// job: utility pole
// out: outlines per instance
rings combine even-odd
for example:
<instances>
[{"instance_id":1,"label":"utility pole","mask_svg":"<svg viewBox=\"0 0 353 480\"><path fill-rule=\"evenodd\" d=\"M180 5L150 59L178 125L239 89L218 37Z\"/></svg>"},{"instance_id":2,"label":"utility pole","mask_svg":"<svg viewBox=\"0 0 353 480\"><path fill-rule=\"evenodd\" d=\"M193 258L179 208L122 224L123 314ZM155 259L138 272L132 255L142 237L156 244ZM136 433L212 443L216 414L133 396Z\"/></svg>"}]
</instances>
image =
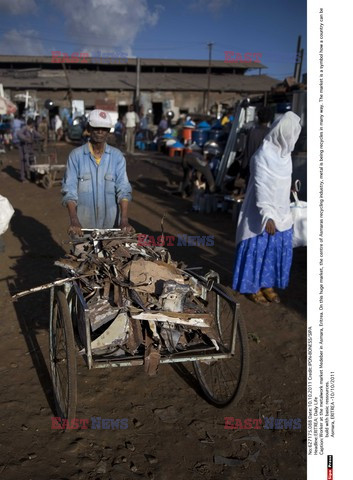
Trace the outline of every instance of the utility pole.
<instances>
[{"instance_id":1,"label":"utility pole","mask_svg":"<svg viewBox=\"0 0 353 480\"><path fill-rule=\"evenodd\" d=\"M135 102L135 108L138 108L140 100L140 78L141 64L141 60L142 59L138 58L136 60L136 83Z\"/></svg>"},{"instance_id":2,"label":"utility pole","mask_svg":"<svg viewBox=\"0 0 353 480\"><path fill-rule=\"evenodd\" d=\"M69 100L70 104L70 110L72 114L72 91L69 77L67 69L65 64L63 61L62 65L62 69L63 68L67 84L68 92L67 96Z\"/></svg>"},{"instance_id":3,"label":"utility pole","mask_svg":"<svg viewBox=\"0 0 353 480\"><path fill-rule=\"evenodd\" d=\"M298 82L300 82L302 66L303 62L304 53L304 49L301 49L300 52L300 60L298 70Z\"/></svg>"},{"instance_id":4,"label":"utility pole","mask_svg":"<svg viewBox=\"0 0 353 480\"><path fill-rule=\"evenodd\" d=\"M300 79L300 77L299 79L301 67L300 63L302 62L302 58L299 62L299 57L301 56L303 52L301 49L301 35L298 36L296 55L295 62L293 78L294 77L298 83Z\"/></svg>"},{"instance_id":5,"label":"utility pole","mask_svg":"<svg viewBox=\"0 0 353 480\"><path fill-rule=\"evenodd\" d=\"M207 44L209 49L209 55L208 74L208 79L207 92L206 105L205 112L203 113L208 113L209 107L210 86L211 74L211 68L212 52L212 48L214 44L215 43L211 42Z\"/></svg>"}]
</instances>

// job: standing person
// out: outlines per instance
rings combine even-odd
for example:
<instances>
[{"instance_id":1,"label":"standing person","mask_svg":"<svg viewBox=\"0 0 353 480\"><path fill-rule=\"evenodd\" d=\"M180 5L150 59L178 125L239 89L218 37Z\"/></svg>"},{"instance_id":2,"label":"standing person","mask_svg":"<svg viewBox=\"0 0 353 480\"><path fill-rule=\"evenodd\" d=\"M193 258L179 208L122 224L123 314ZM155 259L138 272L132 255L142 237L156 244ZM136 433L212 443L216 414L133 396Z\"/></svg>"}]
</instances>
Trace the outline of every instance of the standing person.
<instances>
[{"instance_id":1,"label":"standing person","mask_svg":"<svg viewBox=\"0 0 353 480\"><path fill-rule=\"evenodd\" d=\"M256 126L251 129L248 135L243 159L241 166L242 170L242 175L245 179L246 187L249 180L250 170L249 166L251 157L257 150L261 145L265 136L269 133L270 129L269 125L272 120L273 116L272 111L269 107L262 107L257 111L258 122Z\"/></svg>"},{"instance_id":2,"label":"standing person","mask_svg":"<svg viewBox=\"0 0 353 480\"><path fill-rule=\"evenodd\" d=\"M130 104L128 111L125 115L123 121L125 125L126 129L126 145L128 153L134 153L136 127L139 123L139 118L137 114L134 110L134 106Z\"/></svg>"},{"instance_id":3,"label":"standing person","mask_svg":"<svg viewBox=\"0 0 353 480\"><path fill-rule=\"evenodd\" d=\"M79 120L79 124L82 131L81 138L81 145L85 144L89 139L90 137L90 133L88 130L88 123L87 119L85 115L82 115Z\"/></svg>"},{"instance_id":4,"label":"standing person","mask_svg":"<svg viewBox=\"0 0 353 480\"><path fill-rule=\"evenodd\" d=\"M118 118L114 128L114 133L117 147L119 148L121 147L123 143L124 131L125 130L124 125Z\"/></svg>"},{"instance_id":5,"label":"standing person","mask_svg":"<svg viewBox=\"0 0 353 480\"><path fill-rule=\"evenodd\" d=\"M148 117L142 112L140 113L142 113L139 126L140 127L140 131L142 135L142 140L145 141L149 140L149 131L148 127L149 127L148 121Z\"/></svg>"},{"instance_id":6,"label":"standing person","mask_svg":"<svg viewBox=\"0 0 353 480\"><path fill-rule=\"evenodd\" d=\"M128 204L131 199L131 187L126 172L126 165L125 158L119 150L107 144L107 138L112 126L112 120L108 113L102 110L97 109L90 112L88 119L88 128L90 135L90 140L84 145L73 150L69 157L66 171L63 181L62 192L63 196L62 203L68 210L70 222L68 234L82 236L82 228L113 228L117 226L127 231L133 230L128 221Z\"/></svg>"},{"instance_id":7,"label":"standing person","mask_svg":"<svg viewBox=\"0 0 353 480\"><path fill-rule=\"evenodd\" d=\"M20 141L18 137L18 133L21 129L23 126L24 122L23 122L18 114L17 113L12 123L12 130L13 144L17 147L19 147L20 143Z\"/></svg>"},{"instance_id":8,"label":"standing person","mask_svg":"<svg viewBox=\"0 0 353 480\"><path fill-rule=\"evenodd\" d=\"M168 128L168 122L166 116L167 115L163 115L161 120L158 126L157 135L158 136L162 136L164 133Z\"/></svg>"},{"instance_id":9,"label":"standing person","mask_svg":"<svg viewBox=\"0 0 353 480\"><path fill-rule=\"evenodd\" d=\"M273 124L272 128L265 138L262 145L252 157L250 161L250 177L248 187L240 214L236 235L236 256L232 288L240 293L247 294L248 298L258 304L267 305L271 302L279 303L280 299L273 287L284 289L288 286L292 257L292 229L293 221L290 209L290 196L292 165L291 154L301 131L300 117L292 112L287 112Z\"/></svg>"},{"instance_id":10,"label":"standing person","mask_svg":"<svg viewBox=\"0 0 353 480\"><path fill-rule=\"evenodd\" d=\"M34 125L34 121L32 118L28 118L27 125L21 128L17 135L20 142L20 178L22 182L26 182L26 177L29 181L30 175L29 166L35 162L34 149L34 145L37 140L41 140L42 136L35 130Z\"/></svg>"},{"instance_id":11,"label":"standing person","mask_svg":"<svg viewBox=\"0 0 353 480\"><path fill-rule=\"evenodd\" d=\"M183 198L186 198L192 192L194 172L200 172L204 181L205 181L209 191L214 192L216 187L215 184L215 170L220 160L221 152L220 148L217 146L206 146L204 149L202 154L196 151L185 154L182 160L183 172L183 180L180 188Z\"/></svg>"},{"instance_id":12,"label":"standing person","mask_svg":"<svg viewBox=\"0 0 353 480\"><path fill-rule=\"evenodd\" d=\"M43 153L46 153L47 149L48 141L48 130L49 128L47 120L45 116L42 116L38 126L38 133L43 137L42 150Z\"/></svg>"},{"instance_id":13,"label":"standing person","mask_svg":"<svg viewBox=\"0 0 353 480\"><path fill-rule=\"evenodd\" d=\"M62 139L63 133L63 123L59 115L57 114L55 117L54 123L55 135L56 141L60 141Z\"/></svg>"}]
</instances>

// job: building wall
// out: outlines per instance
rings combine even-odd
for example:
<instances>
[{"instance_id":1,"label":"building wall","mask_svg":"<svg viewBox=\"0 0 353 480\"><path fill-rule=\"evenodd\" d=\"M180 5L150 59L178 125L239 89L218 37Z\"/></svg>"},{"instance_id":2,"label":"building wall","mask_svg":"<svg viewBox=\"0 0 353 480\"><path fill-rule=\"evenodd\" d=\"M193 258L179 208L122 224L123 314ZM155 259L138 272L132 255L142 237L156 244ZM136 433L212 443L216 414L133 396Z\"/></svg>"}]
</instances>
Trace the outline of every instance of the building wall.
<instances>
[{"instance_id":1,"label":"building wall","mask_svg":"<svg viewBox=\"0 0 353 480\"><path fill-rule=\"evenodd\" d=\"M174 119L177 120L180 113L203 113L206 102L206 92L202 91L198 92L192 91L156 91L152 92L146 91L140 91L140 104L143 109L144 113L155 104L162 104L163 114L169 110L173 110L175 115ZM87 109L94 108L97 101L101 104L104 102L116 104L117 110L120 105L125 107L134 102L135 92L131 90L123 91L98 91L76 90L72 92L72 99L77 100L83 100ZM44 102L48 99L54 101L57 106L63 108L70 108L70 103L67 90L29 90L30 96L36 100L39 111L43 108ZM232 107L236 101L245 96L235 92L210 92L209 103L210 107L217 105L224 104ZM16 94L26 94L26 91L12 91L7 88L7 92L12 100L16 102Z\"/></svg>"}]
</instances>

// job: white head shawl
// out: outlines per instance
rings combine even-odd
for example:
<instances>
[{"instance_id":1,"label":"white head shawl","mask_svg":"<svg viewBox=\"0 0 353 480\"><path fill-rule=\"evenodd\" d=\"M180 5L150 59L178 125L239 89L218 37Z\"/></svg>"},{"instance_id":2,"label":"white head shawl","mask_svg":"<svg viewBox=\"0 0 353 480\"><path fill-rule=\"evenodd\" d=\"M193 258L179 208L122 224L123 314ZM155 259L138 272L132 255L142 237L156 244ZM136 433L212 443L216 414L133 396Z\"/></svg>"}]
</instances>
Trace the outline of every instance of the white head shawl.
<instances>
[{"instance_id":1,"label":"white head shawl","mask_svg":"<svg viewBox=\"0 0 353 480\"><path fill-rule=\"evenodd\" d=\"M261 146L250 159L250 168L251 174L242 209L240 213L236 236L236 244L244 240L261 234L264 230L268 219L272 219L275 223L277 231L284 231L290 229L293 223L290 208L290 192L292 168L291 153L299 136L301 130L300 117L292 112L287 112L279 119L274 122L270 131L266 136Z\"/></svg>"}]
</instances>

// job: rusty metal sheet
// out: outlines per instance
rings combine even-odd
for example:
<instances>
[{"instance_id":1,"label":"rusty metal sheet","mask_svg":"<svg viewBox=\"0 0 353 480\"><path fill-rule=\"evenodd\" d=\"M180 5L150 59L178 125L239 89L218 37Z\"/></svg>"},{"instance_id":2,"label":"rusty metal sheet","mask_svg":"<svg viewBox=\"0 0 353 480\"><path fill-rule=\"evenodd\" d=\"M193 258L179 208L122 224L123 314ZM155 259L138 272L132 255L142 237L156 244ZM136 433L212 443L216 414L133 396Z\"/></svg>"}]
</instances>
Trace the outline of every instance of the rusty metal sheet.
<instances>
[{"instance_id":1,"label":"rusty metal sheet","mask_svg":"<svg viewBox=\"0 0 353 480\"><path fill-rule=\"evenodd\" d=\"M114 284L113 287L113 297L114 303L117 307L121 307L122 306L121 299L121 287L118 285Z\"/></svg>"},{"instance_id":2,"label":"rusty metal sheet","mask_svg":"<svg viewBox=\"0 0 353 480\"><path fill-rule=\"evenodd\" d=\"M126 341L128 333L129 320L126 313L120 313L103 333L96 339L91 343L92 350L101 348L106 346L115 345L123 345Z\"/></svg>"},{"instance_id":3,"label":"rusty metal sheet","mask_svg":"<svg viewBox=\"0 0 353 480\"><path fill-rule=\"evenodd\" d=\"M160 332L160 336L162 337L167 348L170 353L174 352L179 342L182 332L174 328L162 327Z\"/></svg>"},{"instance_id":4,"label":"rusty metal sheet","mask_svg":"<svg viewBox=\"0 0 353 480\"><path fill-rule=\"evenodd\" d=\"M106 278L104 282L103 298L107 300L109 299L109 294L111 286L111 282L109 278Z\"/></svg>"},{"instance_id":5,"label":"rusty metal sheet","mask_svg":"<svg viewBox=\"0 0 353 480\"><path fill-rule=\"evenodd\" d=\"M148 338L147 341L145 352L144 361L144 370L147 375L152 376L156 375L157 373L158 367L160 363L160 353L158 347L156 347L152 340Z\"/></svg>"},{"instance_id":6,"label":"rusty metal sheet","mask_svg":"<svg viewBox=\"0 0 353 480\"><path fill-rule=\"evenodd\" d=\"M136 290L159 295L163 288L164 281L173 280L178 283L183 284L185 283L184 277L180 274L175 272L174 269L169 269L170 265L160 262L159 263L141 259L139 259L131 263L130 272L130 281L136 285L150 280L152 284L136 287L135 288Z\"/></svg>"},{"instance_id":7,"label":"rusty metal sheet","mask_svg":"<svg viewBox=\"0 0 353 480\"><path fill-rule=\"evenodd\" d=\"M140 321L136 321L129 319L129 333L127 341L125 346L127 351L131 354L132 354L136 353L140 345L142 345L144 342L141 325Z\"/></svg>"},{"instance_id":8,"label":"rusty metal sheet","mask_svg":"<svg viewBox=\"0 0 353 480\"><path fill-rule=\"evenodd\" d=\"M114 319L117 315L120 310L112 306L105 298L100 298L89 303L89 318L92 330L93 331L97 330L100 327L106 323Z\"/></svg>"}]
</instances>

